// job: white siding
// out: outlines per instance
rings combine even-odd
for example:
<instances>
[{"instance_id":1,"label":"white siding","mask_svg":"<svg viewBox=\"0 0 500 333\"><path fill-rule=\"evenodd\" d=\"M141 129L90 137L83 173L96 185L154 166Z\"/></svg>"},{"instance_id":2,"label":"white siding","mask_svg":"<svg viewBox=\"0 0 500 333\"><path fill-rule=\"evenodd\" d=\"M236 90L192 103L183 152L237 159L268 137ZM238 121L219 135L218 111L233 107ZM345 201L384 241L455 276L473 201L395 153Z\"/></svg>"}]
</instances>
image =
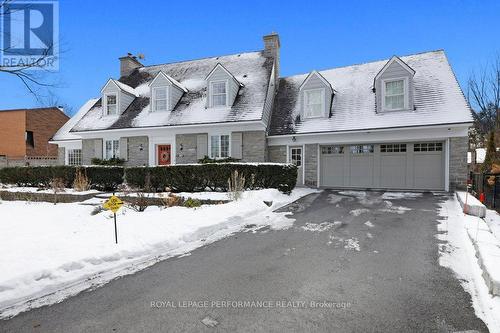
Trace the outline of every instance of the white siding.
<instances>
[{"instance_id":1,"label":"white siding","mask_svg":"<svg viewBox=\"0 0 500 333\"><path fill-rule=\"evenodd\" d=\"M207 105L209 108L210 98L210 82L217 81L227 81L228 83L227 91L228 97L228 105L230 108L233 104L237 96L240 87L238 83L220 67L216 68L209 78L207 82Z\"/></svg>"},{"instance_id":2,"label":"white siding","mask_svg":"<svg viewBox=\"0 0 500 333\"><path fill-rule=\"evenodd\" d=\"M311 89L317 89L324 88L325 90L324 102L325 108L324 113L324 117L328 117L330 112L331 104L332 93L331 87L324 82L318 75L312 74L307 81L301 88L300 94L299 99L300 97L301 113L301 118L304 119L304 91Z\"/></svg>"},{"instance_id":3,"label":"white siding","mask_svg":"<svg viewBox=\"0 0 500 333\"><path fill-rule=\"evenodd\" d=\"M377 79L375 83L376 95L376 100L377 112L383 112L382 106L383 90L382 84L383 80L389 79L400 78L406 78L408 81L408 109L413 111L414 105L413 99L414 91L413 76L409 71L396 61L393 61Z\"/></svg>"},{"instance_id":4,"label":"white siding","mask_svg":"<svg viewBox=\"0 0 500 333\"><path fill-rule=\"evenodd\" d=\"M168 106L168 110L166 111L170 111L174 109L174 108L177 104L182 96L184 92L184 91L180 89L176 86L171 84L171 82L166 78L162 75L157 76L155 80L151 86L150 88L158 87L167 86L169 87ZM153 94L150 94L152 99Z\"/></svg>"}]
</instances>

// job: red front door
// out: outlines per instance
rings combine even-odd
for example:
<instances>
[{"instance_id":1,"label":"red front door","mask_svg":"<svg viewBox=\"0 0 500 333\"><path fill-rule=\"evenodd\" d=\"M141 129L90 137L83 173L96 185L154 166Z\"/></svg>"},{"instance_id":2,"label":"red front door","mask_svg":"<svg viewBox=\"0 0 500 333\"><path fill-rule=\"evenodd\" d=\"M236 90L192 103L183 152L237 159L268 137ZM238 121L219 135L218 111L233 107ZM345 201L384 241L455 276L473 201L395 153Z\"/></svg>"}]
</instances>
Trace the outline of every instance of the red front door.
<instances>
[{"instance_id":1,"label":"red front door","mask_svg":"<svg viewBox=\"0 0 500 333\"><path fill-rule=\"evenodd\" d=\"M171 145L159 145L157 146L158 156L158 164L161 165L170 165L171 163Z\"/></svg>"}]
</instances>

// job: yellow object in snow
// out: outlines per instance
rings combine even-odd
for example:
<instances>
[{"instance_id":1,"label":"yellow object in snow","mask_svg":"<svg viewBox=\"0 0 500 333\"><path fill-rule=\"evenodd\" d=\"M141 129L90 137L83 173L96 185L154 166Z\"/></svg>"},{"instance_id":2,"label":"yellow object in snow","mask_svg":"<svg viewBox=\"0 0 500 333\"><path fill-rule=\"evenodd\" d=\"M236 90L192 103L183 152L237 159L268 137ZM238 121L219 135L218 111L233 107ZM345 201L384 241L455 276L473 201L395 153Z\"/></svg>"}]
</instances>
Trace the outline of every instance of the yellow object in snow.
<instances>
[{"instance_id":1,"label":"yellow object in snow","mask_svg":"<svg viewBox=\"0 0 500 333\"><path fill-rule=\"evenodd\" d=\"M124 203L117 197L113 195L108 200L104 202L103 206L106 210L110 210L114 213L115 213L122 207Z\"/></svg>"}]
</instances>

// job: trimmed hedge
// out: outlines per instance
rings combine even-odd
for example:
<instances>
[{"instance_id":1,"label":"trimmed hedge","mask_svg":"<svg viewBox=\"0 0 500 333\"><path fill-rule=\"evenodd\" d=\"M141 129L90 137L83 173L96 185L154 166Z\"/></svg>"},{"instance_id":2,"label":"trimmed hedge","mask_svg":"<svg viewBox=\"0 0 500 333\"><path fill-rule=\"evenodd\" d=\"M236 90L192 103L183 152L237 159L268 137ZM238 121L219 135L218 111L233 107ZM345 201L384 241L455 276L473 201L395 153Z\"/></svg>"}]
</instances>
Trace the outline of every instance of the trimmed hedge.
<instances>
[{"instance_id":1,"label":"trimmed hedge","mask_svg":"<svg viewBox=\"0 0 500 333\"><path fill-rule=\"evenodd\" d=\"M237 170L239 174L245 178L245 189L252 189L275 188L285 193L290 193L295 186L297 177L297 169L295 165L264 163L260 164L230 163L209 163L205 164L196 164L150 167L117 167L95 166L81 167L85 172L89 180L90 188L99 190L112 191L125 182L130 186L148 191L164 191L167 187L176 192L194 192L209 189L213 191L228 191L228 180L233 172ZM62 180L66 187L72 187L75 178L76 166L45 166L41 167L14 167L0 168L0 183L22 186L44 187L48 188L53 179L58 178Z\"/></svg>"},{"instance_id":2,"label":"trimmed hedge","mask_svg":"<svg viewBox=\"0 0 500 333\"><path fill-rule=\"evenodd\" d=\"M72 166L40 166L38 167L12 167L0 168L0 183L9 184L20 186L44 187L49 188L52 180L56 178L61 179L66 187L72 187L75 177L76 169L80 167ZM93 189L110 191L116 189L119 185L123 183L124 175L124 167L104 167L81 167L84 170L88 178L90 186Z\"/></svg>"},{"instance_id":3,"label":"trimmed hedge","mask_svg":"<svg viewBox=\"0 0 500 333\"><path fill-rule=\"evenodd\" d=\"M193 192L206 190L207 188L213 191L227 191L228 185L228 180L233 172L237 170L239 174L245 178L245 189L275 188L285 193L290 193L295 186L297 177L297 170L296 166L287 164L277 164L213 163L206 164L197 164L151 167L136 167L126 168L125 175L126 183L130 186L145 189L150 189L158 191L164 191L166 187L177 192Z\"/></svg>"}]
</instances>

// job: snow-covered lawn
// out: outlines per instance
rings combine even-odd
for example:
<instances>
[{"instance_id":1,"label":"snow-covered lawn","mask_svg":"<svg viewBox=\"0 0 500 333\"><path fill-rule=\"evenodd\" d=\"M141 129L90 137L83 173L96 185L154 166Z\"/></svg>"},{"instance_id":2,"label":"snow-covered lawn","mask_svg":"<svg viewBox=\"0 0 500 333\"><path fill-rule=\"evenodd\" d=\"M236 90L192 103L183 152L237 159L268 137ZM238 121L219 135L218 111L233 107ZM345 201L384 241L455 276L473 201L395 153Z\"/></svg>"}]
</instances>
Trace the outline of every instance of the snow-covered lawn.
<instances>
[{"instance_id":1,"label":"snow-covered lawn","mask_svg":"<svg viewBox=\"0 0 500 333\"><path fill-rule=\"evenodd\" d=\"M90 287L99 285L119 276L132 273L165 258L188 253L195 248L220 239L251 225L255 228L268 225L273 229L286 228L294 222L284 213L274 213L275 209L316 191L309 189L295 189L289 197L273 189L244 192L240 200L220 205L204 205L196 209L181 207L162 208L151 206L142 213L124 207L117 213L118 229L118 245L114 241L114 227L112 214L104 211L91 216L94 207L75 203L66 204L32 203L17 201L0 203L0 318L14 315L29 308L56 302ZM273 201L272 207L268 207L263 201ZM206 192L202 198L212 198ZM220 199L220 194L214 194L214 199ZM25 301L35 299L34 303Z\"/></svg>"},{"instance_id":2,"label":"snow-covered lawn","mask_svg":"<svg viewBox=\"0 0 500 333\"><path fill-rule=\"evenodd\" d=\"M446 241L445 245L441 248L440 264L453 270L459 278L464 289L471 294L473 305L476 315L482 319L487 325L491 333L500 332L500 296L493 296L490 294L477 258L476 257L476 250L473 242L477 241L476 246L481 245L489 246L493 244L484 244L486 233L489 233L488 227L480 218L473 216L465 215L457 199L453 197L442 204L440 213L443 218L440 222L439 226L439 230L445 232L438 235L440 240ZM491 257L487 259L492 269L500 270L500 257L496 258Z\"/></svg>"}]
</instances>

